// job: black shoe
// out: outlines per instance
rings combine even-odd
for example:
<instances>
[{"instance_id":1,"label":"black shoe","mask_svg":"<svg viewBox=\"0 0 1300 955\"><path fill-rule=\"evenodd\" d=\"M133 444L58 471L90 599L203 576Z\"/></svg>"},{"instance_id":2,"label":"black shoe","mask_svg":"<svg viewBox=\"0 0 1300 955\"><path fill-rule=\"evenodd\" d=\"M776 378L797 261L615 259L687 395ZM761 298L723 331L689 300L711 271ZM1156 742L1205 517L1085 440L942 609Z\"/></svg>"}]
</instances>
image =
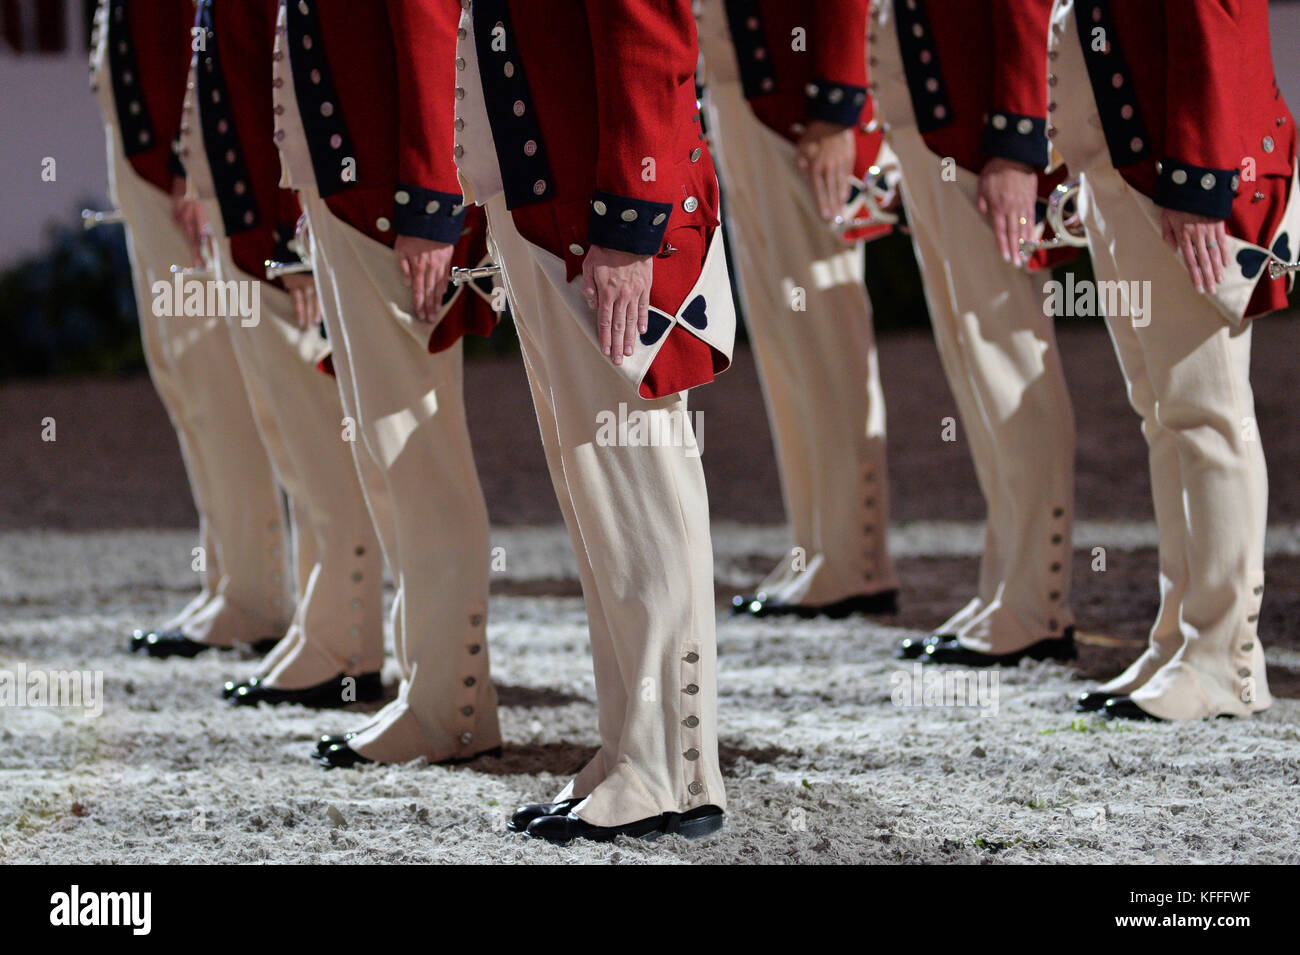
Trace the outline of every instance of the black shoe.
<instances>
[{"instance_id":1,"label":"black shoe","mask_svg":"<svg viewBox=\"0 0 1300 955\"><path fill-rule=\"evenodd\" d=\"M925 653L925 649L928 645L942 641L956 639L954 634L936 633L922 638L918 637L909 637L902 640L899 645L896 654L896 659L918 659Z\"/></svg>"},{"instance_id":2,"label":"black shoe","mask_svg":"<svg viewBox=\"0 0 1300 955\"><path fill-rule=\"evenodd\" d=\"M256 641L248 645L253 653L260 656L264 656L276 647L282 639L281 637L269 636Z\"/></svg>"},{"instance_id":3,"label":"black shoe","mask_svg":"<svg viewBox=\"0 0 1300 955\"><path fill-rule=\"evenodd\" d=\"M1099 712L1103 710L1107 701L1111 699L1111 695L1097 691L1087 691L1080 694L1076 699L1074 709L1078 712Z\"/></svg>"},{"instance_id":4,"label":"black shoe","mask_svg":"<svg viewBox=\"0 0 1300 955\"><path fill-rule=\"evenodd\" d=\"M829 604L809 605L777 603L761 592L749 597L738 595L732 598L732 614L747 614L756 618L780 616L796 616L807 619L823 616L833 619L841 619L854 614L894 614L898 612L898 591L894 589L870 594L855 595Z\"/></svg>"},{"instance_id":5,"label":"black shoe","mask_svg":"<svg viewBox=\"0 0 1300 955\"><path fill-rule=\"evenodd\" d=\"M1138 721L1163 722L1163 719L1141 708L1130 696L1123 695L1110 698L1105 702L1102 712L1107 718L1120 718Z\"/></svg>"},{"instance_id":6,"label":"black shoe","mask_svg":"<svg viewBox=\"0 0 1300 955\"><path fill-rule=\"evenodd\" d=\"M331 745L318 755L317 761L324 769L341 768L350 768L360 765L370 764L374 761L358 753L349 746L347 742L342 742Z\"/></svg>"},{"instance_id":7,"label":"black shoe","mask_svg":"<svg viewBox=\"0 0 1300 955\"><path fill-rule=\"evenodd\" d=\"M207 650L216 649L212 645L192 640L179 631L145 631L137 630L132 635L129 647L129 652L142 652L151 657L162 659L175 656L192 658Z\"/></svg>"},{"instance_id":8,"label":"black shoe","mask_svg":"<svg viewBox=\"0 0 1300 955\"><path fill-rule=\"evenodd\" d=\"M313 753L314 757L320 757L332 746L338 744L346 744L358 734L351 731L338 734L324 734L317 741Z\"/></svg>"},{"instance_id":9,"label":"black shoe","mask_svg":"<svg viewBox=\"0 0 1300 955\"><path fill-rule=\"evenodd\" d=\"M325 769L340 768L350 768L360 765L372 764L376 761L362 755L352 749L347 741L334 743L323 748L324 738L318 744L316 761ZM466 757L458 757L439 761L435 764L443 766L465 764L482 757L500 757L504 752L500 745ZM356 734L346 734L349 739Z\"/></svg>"},{"instance_id":10,"label":"black shoe","mask_svg":"<svg viewBox=\"0 0 1300 955\"><path fill-rule=\"evenodd\" d=\"M1023 659L1067 661L1077 658L1077 650L1074 640L1074 627L1066 628L1061 636L1040 640L1020 650L1004 654L988 654L975 651L965 647L956 637L926 645L922 659L930 663L963 665L969 667L1014 666Z\"/></svg>"},{"instance_id":11,"label":"black shoe","mask_svg":"<svg viewBox=\"0 0 1300 955\"><path fill-rule=\"evenodd\" d=\"M532 821L543 816L556 815L566 815L581 802L583 798L574 798L551 803L527 804L519 807L514 813L507 824L507 828L513 832L524 832Z\"/></svg>"},{"instance_id":12,"label":"black shoe","mask_svg":"<svg viewBox=\"0 0 1300 955\"><path fill-rule=\"evenodd\" d=\"M528 837L562 844L577 838L601 842L611 841L620 836L652 841L665 834L676 834L688 839L699 838L715 833L723 827L724 812L717 806L706 805L683 814L672 812L613 827L601 827L585 822L571 812L564 815L547 815L534 819L525 830Z\"/></svg>"},{"instance_id":13,"label":"black shoe","mask_svg":"<svg viewBox=\"0 0 1300 955\"><path fill-rule=\"evenodd\" d=\"M380 672L371 672L352 677L343 674L314 686L298 689L282 689L266 685L260 678L254 678L234 689L227 698L232 703L238 705L254 705L265 702L272 705L285 704L296 704L316 708L339 708L357 702L372 702L382 697L383 690ZM344 699L345 689L355 689L355 699ZM348 681L354 681L355 687L349 687Z\"/></svg>"},{"instance_id":14,"label":"black shoe","mask_svg":"<svg viewBox=\"0 0 1300 955\"><path fill-rule=\"evenodd\" d=\"M253 681L227 681L222 685L221 695L223 699L231 699L234 694L242 688L246 687ZM258 678L251 678L254 681Z\"/></svg>"}]
</instances>

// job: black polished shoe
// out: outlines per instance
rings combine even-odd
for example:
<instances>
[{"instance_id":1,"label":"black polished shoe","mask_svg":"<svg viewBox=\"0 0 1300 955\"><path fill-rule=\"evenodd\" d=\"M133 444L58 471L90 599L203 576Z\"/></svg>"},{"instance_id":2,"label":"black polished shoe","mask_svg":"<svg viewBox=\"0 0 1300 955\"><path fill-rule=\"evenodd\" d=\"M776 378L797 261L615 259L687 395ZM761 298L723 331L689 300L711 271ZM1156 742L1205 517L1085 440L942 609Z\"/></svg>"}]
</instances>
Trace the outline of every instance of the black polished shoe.
<instances>
[{"instance_id":1,"label":"black polished shoe","mask_svg":"<svg viewBox=\"0 0 1300 955\"><path fill-rule=\"evenodd\" d=\"M349 743L358 733L350 731L345 733L335 734L324 734L317 741L313 753L314 757L321 757L332 745Z\"/></svg>"},{"instance_id":2,"label":"black polished shoe","mask_svg":"<svg viewBox=\"0 0 1300 955\"><path fill-rule=\"evenodd\" d=\"M207 650L217 649L212 645L192 640L179 631L145 631L137 630L132 635L129 647L129 652L142 652L151 657L161 659L177 656L187 658L192 658Z\"/></svg>"},{"instance_id":3,"label":"black polished shoe","mask_svg":"<svg viewBox=\"0 0 1300 955\"><path fill-rule=\"evenodd\" d=\"M1102 710L1103 714L1109 718L1119 718L1137 721L1164 722L1163 719L1141 708L1130 696L1122 695L1107 699Z\"/></svg>"},{"instance_id":4,"label":"black polished shoe","mask_svg":"<svg viewBox=\"0 0 1300 955\"><path fill-rule=\"evenodd\" d=\"M516 832L524 832L532 821L543 816L556 815L566 815L581 802L583 798L573 798L551 803L527 804L519 807L511 817L507 824L508 831Z\"/></svg>"},{"instance_id":5,"label":"black polished shoe","mask_svg":"<svg viewBox=\"0 0 1300 955\"><path fill-rule=\"evenodd\" d=\"M358 753L349 746L347 742L342 742L331 745L317 756L317 763L326 769L341 768L350 768L360 765L370 764L375 761Z\"/></svg>"},{"instance_id":6,"label":"black polished shoe","mask_svg":"<svg viewBox=\"0 0 1300 955\"><path fill-rule=\"evenodd\" d=\"M240 689L248 686L251 681L227 681L223 684L221 692L222 698L228 700ZM258 678L251 678L255 680Z\"/></svg>"},{"instance_id":7,"label":"black polished shoe","mask_svg":"<svg viewBox=\"0 0 1300 955\"><path fill-rule=\"evenodd\" d=\"M1103 710L1107 701L1111 699L1111 695L1097 691L1085 691L1076 698L1074 709L1078 712L1099 712Z\"/></svg>"},{"instance_id":8,"label":"black polished shoe","mask_svg":"<svg viewBox=\"0 0 1300 955\"><path fill-rule=\"evenodd\" d=\"M675 834L688 839L700 838L717 832L723 827L724 814L720 807L706 805L683 814L672 812L613 827L599 827L586 822L571 812L564 815L545 815L533 820L524 832L528 837L561 844L577 839L601 842L611 841L621 836L652 841L664 835Z\"/></svg>"},{"instance_id":9,"label":"black polished shoe","mask_svg":"<svg viewBox=\"0 0 1300 955\"><path fill-rule=\"evenodd\" d=\"M870 594L855 595L832 603L819 605L786 604L773 601L764 593L760 592L748 597L738 595L732 598L732 614L747 614L756 618L783 616L795 616L806 619L824 616L833 619L841 619L854 614L874 615L881 614L894 614L898 612L898 591L894 589Z\"/></svg>"},{"instance_id":10,"label":"black polished shoe","mask_svg":"<svg viewBox=\"0 0 1300 955\"><path fill-rule=\"evenodd\" d=\"M970 667L1014 666L1023 659L1068 661L1077 658L1077 650L1074 640L1074 627L1066 628L1061 636L1038 641L1020 650L1004 654L988 654L972 650L966 647L955 637L927 645L921 658L929 663L959 665Z\"/></svg>"},{"instance_id":11,"label":"black polished shoe","mask_svg":"<svg viewBox=\"0 0 1300 955\"><path fill-rule=\"evenodd\" d=\"M227 700L236 705L255 705L259 703L278 704L296 704L314 708L337 708L360 702L372 702L382 697L383 690L380 672L371 672L352 677L343 674L314 686L298 689L282 689L266 685L260 678L254 678L233 690ZM355 699L344 699L345 690L355 690ZM351 686L348 681L353 681L355 685Z\"/></svg>"},{"instance_id":12,"label":"black polished shoe","mask_svg":"<svg viewBox=\"0 0 1300 955\"><path fill-rule=\"evenodd\" d=\"M925 653L925 649L928 645L938 642L955 639L955 634L936 633L923 637L909 637L901 640L896 653L896 659L918 659Z\"/></svg>"}]
</instances>

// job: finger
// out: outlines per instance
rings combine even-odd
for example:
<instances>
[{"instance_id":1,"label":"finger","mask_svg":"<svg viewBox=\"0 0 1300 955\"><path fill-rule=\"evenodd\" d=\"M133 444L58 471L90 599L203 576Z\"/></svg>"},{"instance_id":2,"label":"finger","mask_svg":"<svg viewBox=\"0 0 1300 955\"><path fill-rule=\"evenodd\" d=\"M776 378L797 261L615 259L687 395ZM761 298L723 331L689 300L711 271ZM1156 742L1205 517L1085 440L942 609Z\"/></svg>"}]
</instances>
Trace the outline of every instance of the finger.
<instances>
[{"instance_id":1,"label":"finger","mask_svg":"<svg viewBox=\"0 0 1300 955\"><path fill-rule=\"evenodd\" d=\"M1198 226L1194 231L1193 245L1206 290L1212 292L1218 287L1214 275L1214 266L1211 253L1208 244L1208 234L1206 228Z\"/></svg>"},{"instance_id":2,"label":"finger","mask_svg":"<svg viewBox=\"0 0 1300 955\"><path fill-rule=\"evenodd\" d=\"M984 217L986 221L990 221L990 209L989 204L985 196L981 193L977 199L977 208L980 214Z\"/></svg>"},{"instance_id":3,"label":"finger","mask_svg":"<svg viewBox=\"0 0 1300 955\"><path fill-rule=\"evenodd\" d=\"M584 260L582 291L583 297L589 308L596 309L599 301L594 280L591 273L591 269L588 264L588 260Z\"/></svg>"},{"instance_id":4,"label":"finger","mask_svg":"<svg viewBox=\"0 0 1300 955\"><path fill-rule=\"evenodd\" d=\"M832 215L839 211L847 201L850 191L850 180L853 172L851 159L847 159L838 166L833 199Z\"/></svg>"},{"instance_id":5,"label":"finger","mask_svg":"<svg viewBox=\"0 0 1300 955\"><path fill-rule=\"evenodd\" d=\"M300 329L304 328L303 303L303 295L300 289L294 288L290 290L290 297L293 308L295 326Z\"/></svg>"},{"instance_id":6,"label":"finger","mask_svg":"<svg viewBox=\"0 0 1300 955\"><path fill-rule=\"evenodd\" d=\"M646 334L648 331L648 315L650 303L650 296L651 288L647 287L643 292L638 303L638 317L637 326L640 334Z\"/></svg>"},{"instance_id":7,"label":"finger","mask_svg":"<svg viewBox=\"0 0 1300 955\"><path fill-rule=\"evenodd\" d=\"M412 287L412 279L411 264L407 257L403 256L399 256L399 262L405 283L408 288Z\"/></svg>"},{"instance_id":8,"label":"finger","mask_svg":"<svg viewBox=\"0 0 1300 955\"><path fill-rule=\"evenodd\" d=\"M415 256L411 261L412 288L415 317L418 321L425 321L425 301L427 292L426 283L426 264L423 256Z\"/></svg>"},{"instance_id":9,"label":"finger","mask_svg":"<svg viewBox=\"0 0 1300 955\"><path fill-rule=\"evenodd\" d=\"M309 303L309 320L311 325L319 325L323 320L323 313L320 301L316 293L315 285L314 284L308 289Z\"/></svg>"},{"instance_id":10,"label":"finger","mask_svg":"<svg viewBox=\"0 0 1300 955\"><path fill-rule=\"evenodd\" d=\"M598 292L597 315L598 340L602 354L610 355L612 314L614 306L615 296L613 290L607 286L602 285Z\"/></svg>"},{"instance_id":11,"label":"finger","mask_svg":"<svg viewBox=\"0 0 1300 955\"><path fill-rule=\"evenodd\" d=\"M620 290L612 309L611 340L611 346L610 357L615 365L621 365L623 358L623 345L624 341L628 307L628 298L625 290Z\"/></svg>"},{"instance_id":12,"label":"finger","mask_svg":"<svg viewBox=\"0 0 1300 955\"><path fill-rule=\"evenodd\" d=\"M1178 252L1178 239L1177 234L1169 220L1165 217L1162 221L1162 232L1163 238L1167 246L1172 250Z\"/></svg>"},{"instance_id":13,"label":"finger","mask_svg":"<svg viewBox=\"0 0 1300 955\"><path fill-rule=\"evenodd\" d=\"M623 343L623 352L625 357L630 357L633 353L642 320L642 309L646 296L642 293L633 295L629 300L626 325Z\"/></svg>"},{"instance_id":14,"label":"finger","mask_svg":"<svg viewBox=\"0 0 1300 955\"><path fill-rule=\"evenodd\" d=\"M1225 223L1220 222L1216 224L1214 231L1214 235L1218 244L1219 258L1220 265L1225 272L1231 268L1231 258L1229 253L1227 236ZM1224 273L1220 273L1220 280L1221 282Z\"/></svg>"},{"instance_id":15,"label":"finger","mask_svg":"<svg viewBox=\"0 0 1300 955\"><path fill-rule=\"evenodd\" d=\"M1010 245L1011 241L1012 227L1011 217L1005 213L996 213L993 219L994 230L997 238L999 249L1004 261L1011 261Z\"/></svg>"},{"instance_id":16,"label":"finger","mask_svg":"<svg viewBox=\"0 0 1300 955\"><path fill-rule=\"evenodd\" d=\"M1179 247L1185 264L1191 277L1193 284L1198 291L1203 292L1205 287L1204 280L1201 273L1196 253L1188 230L1184 229L1179 232Z\"/></svg>"},{"instance_id":17,"label":"finger","mask_svg":"<svg viewBox=\"0 0 1300 955\"><path fill-rule=\"evenodd\" d=\"M1211 225L1203 229L1203 234L1210 271L1215 289L1224 281L1224 267L1222 261L1222 245L1215 226Z\"/></svg>"}]
</instances>

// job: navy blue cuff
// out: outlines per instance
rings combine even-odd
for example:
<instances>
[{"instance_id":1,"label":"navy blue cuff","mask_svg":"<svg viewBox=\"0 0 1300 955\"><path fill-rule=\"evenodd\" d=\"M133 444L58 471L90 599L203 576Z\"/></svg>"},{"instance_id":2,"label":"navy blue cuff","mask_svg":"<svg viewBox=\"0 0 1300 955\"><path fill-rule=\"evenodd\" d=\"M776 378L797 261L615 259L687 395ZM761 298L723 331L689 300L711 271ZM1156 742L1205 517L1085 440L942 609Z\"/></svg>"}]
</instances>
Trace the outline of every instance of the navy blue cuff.
<instances>
[{"instance_id":1,"label":"navy blue cuff","mask_svg":"<svg viewBox=\"0 0 1300 955\"><path fill-rule=\"evenodd\" d=\"M989 157L998 157L1023 163L1037 169L1045 169L1050 158L1045 119L1001 111L991 112L985 122L982 143L983 152Z\"/></svg>"},{"instance_id":2,"label":"navy blue cuff","mask_svg":"<svg viewBox=\"0 0 1300 955\"><path fill-rule=\"evenodd\" d=\"M1161 164L1154 200L1161 207L1223 220L1229 219L1240 179L1236 170L1220 170L1194 166L1166 158Z\"/></svg>"},{"instance_id":3,"label":"navy blue cuff","mask_svg":"<svg viewBox=\"0 0 1300 955\"><path fill-rule=\"evenodd\" d=\"M816 78L804 88L807 99L807 114L810 119L823 121L851 128L856 124L865 103L867 92L865 87L833 83Z\"/></svg>"},{"instance_id":4,"label":"navy blue cuff","mask_svg":"<svg viewBox=\"0 0 1300 955\"><path fill-rule=\"evenodd\" d=\"M396 234L421 238L433 241L455 244L460 239L465 214L462 195L435 191L399 183L394 196L394 230Z\"/></svg>"},{"instance_id":5,"label":"navy blue cuff","mask_svg":"<svg viewBox=\"0 0 1300 955\"><path fill-rule=\"evenodd\" d=\"M593 195L588 230L589 244L637 255L652 255L659 253L672 211L671 203L658 203L618 195L597 190Z\"/></svg>"}]
</instances>

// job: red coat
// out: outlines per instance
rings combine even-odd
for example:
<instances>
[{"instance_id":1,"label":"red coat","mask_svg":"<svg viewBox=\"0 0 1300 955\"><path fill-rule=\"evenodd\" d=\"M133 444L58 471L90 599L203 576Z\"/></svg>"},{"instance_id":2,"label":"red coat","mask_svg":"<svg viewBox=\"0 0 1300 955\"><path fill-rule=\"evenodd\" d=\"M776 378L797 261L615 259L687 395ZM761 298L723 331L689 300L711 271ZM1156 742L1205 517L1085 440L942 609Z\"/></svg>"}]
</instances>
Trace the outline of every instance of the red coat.
<instances>
[{"instance_id":1,"label":"red coat","mask_svg":"<svg viewBox=\"0 0 1300 955\"><path fill-rule=\"evenodd\" d=\"M315 0L311 3L288 2L286 41L293 70L294 88L311 155L316 185L327 206L340 219L379 242L392 246L398 234L460 244L455 264L476 266L484 253L482 228L466 230L464 206L453 154L456 32L461 8L459 0L369 0L363 13L349 0ZM463 295L436 328L428 347L435 352L453 344L463 333L490 335L497 317L477 295ZM354 159L352 176L342 159Z\"/></svg>"},{"instance_id":2,"label":"red coat","mask_svg":"<svg viewBox=\"0 0 1300 955\"><path fill-rule=\"evenodd\" d=\"M176 165L173 144L179 130L190 55L190 32L194 17L193 4L188 0L101 0L101 29L108 31L108 69L125 154L137 174L159 188L170 193L172 176L184 174Z\"/></svg>"},{"instance_id":3,"label":"red coat","mask_svg":"<svg viewBox=\"0 0 1300 955\"><path fill-rule=\"evenodd\" d=\"M195 53L195 91L207 157L221 211L223 233L230 239L234 261L245 273L264 279L266 260L296 261L298 257L287 248L302 210L294 193L279 187L279 158L271 133L274 126L271 81L272 54L277 0L199 0L197 26L205 32L205 50Z\"/></svg>"},{"instance_id":4,"label":"red coat","mask_svg":"<svg viewBox=\"0 0 1300 955\"><path fill-rule=\"evenodd\" d=\"M1049 162L1046 132L1047 96L1041 76L1005 68L1012 50L1018 57L1037 54L1045 65L1052 0L894 0L894 18L917 126L928 146L936 155L954 158L962 168L978 172L990 158L1003 156L1043 170ZM996 30L993 22L1000 10L1014 10L1016 15L1003 17Z\"/></svg>"},{"instance_id":5,"label":"red coat","mask_svg":"<svg viewBox=\"0 0 1300 955\"><path fill-rule=\"evenodd\" d=\"M1288 207L1296 154L1296 125L1276 83L1270 45L1267 0L1077 0L1076 11L1094 94L1114 166L1130 185L1162 206L1226 220L1230 235L1268 249ZM1257 254L1239 263L1249 278L1253 269L1263 275L1246 312L1248 316L1286 307L1286 279L1271 280ZM1035 50L1009 62L1017 72L1039 76L1043 63ZM1281 236L1273 250L1286 260L1295 260L1300 236ZM1110 48L1095 51L1089 40L1097 27L1106 30ZM1254 165L1254 182L1243 174Z\"/></svg>"},{"instance_id":6,"label":"red coat","mask_svg":"<svg viewBox=\"0 0 1300 955\"><path fill-rule=\"evenodd\" d=\"M651 305L672 315L678 311L699 278L710 239L718 225L718 187L712 161L701 130L695 86L698 47L690 0L474 0L472 10L481 84L506 200L521 235L564 260L570 282L581 273L584 254L591 244L641 255L655 254ZM643 396L668 394L708 381L726 366L727 358L676 325L672 326L641 386Z\"/></svg>"},{"instance_id":7,"label":"red coat","mask_svg":"<svg viewBox=\"0 0 1300 955\"><path fill-rule=\"evenodd\" d=\"M868 0L812 0L802 5L784 0L726 0L725 7L745 95L759 120L790 141L798 141L810 120L821 120L854 128L858 143L856 172L860 177L876 159L883 136L873 121L875 108L867 93L865 50ZM804 39L796 50L796 35Z\"/></svg>"}]
</instances>

